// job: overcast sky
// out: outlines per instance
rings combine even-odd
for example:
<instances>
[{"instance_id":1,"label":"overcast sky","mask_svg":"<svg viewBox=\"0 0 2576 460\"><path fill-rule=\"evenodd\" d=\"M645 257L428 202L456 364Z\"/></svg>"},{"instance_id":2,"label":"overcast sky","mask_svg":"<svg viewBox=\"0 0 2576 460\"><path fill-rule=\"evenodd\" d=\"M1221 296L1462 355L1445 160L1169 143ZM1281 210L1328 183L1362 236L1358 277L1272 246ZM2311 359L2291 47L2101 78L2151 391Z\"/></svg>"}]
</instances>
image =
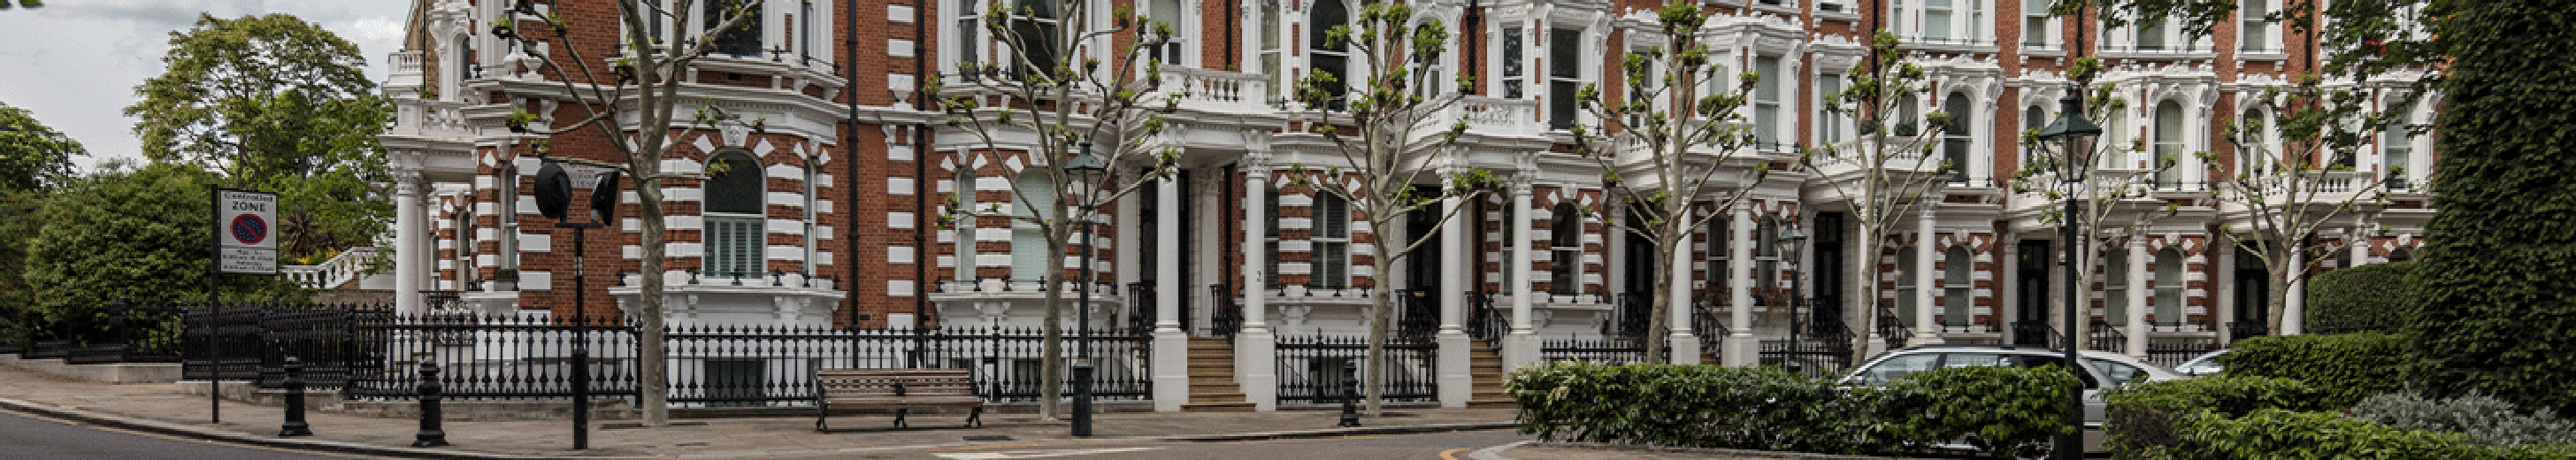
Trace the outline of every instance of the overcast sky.
<instances>
[{"instance_id":1,"label":"overcast sky","mask_svg":"<svg viewBox=\"0 0 2576 460\"><path fill-rule=\"evenodd\" d=\"M0 10L0 102L31 111L40 122L64 132L86 146L93 156L76 160L86 172L108 157L140 158L139 141L131 131L136 120L122 115L123 109L139 100L133 88L166 70L161 58L168 50L169 33L190 28L200 12L226 18L282 12L318 24L358 46L368 65L367 76L380 84L384 81L387 55L399 48L410 0L47 0L43 8Z\"/></svg>"}]
</instances>

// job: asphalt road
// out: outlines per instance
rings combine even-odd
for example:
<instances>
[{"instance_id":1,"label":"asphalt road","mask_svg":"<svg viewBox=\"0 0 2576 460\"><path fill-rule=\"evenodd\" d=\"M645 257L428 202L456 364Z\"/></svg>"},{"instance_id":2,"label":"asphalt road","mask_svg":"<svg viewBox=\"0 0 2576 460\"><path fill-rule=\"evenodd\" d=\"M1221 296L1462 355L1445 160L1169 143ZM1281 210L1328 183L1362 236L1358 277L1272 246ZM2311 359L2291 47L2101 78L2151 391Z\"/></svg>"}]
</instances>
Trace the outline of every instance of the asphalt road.
<instances>
[{"instance_id":1,"label":"asphalt road","mask_svg":"<svg viewBox=\"0 0 2576 460\"><path fill-rule=\"evenodd\" d=\"M1528 439L1507 429L1465 432L1257 441L1213 442L1126 442L1052 441L930 449L913 449L770 457L775 458L830 458L926 460L1087 459L1153 460L1178 459L1266 460L1467 459L1471 451Z\"/></svg>"},{"instance_id":2,"label":"asphalt road","mask_svg":"<svg viewBox=\"0 0 2576 460\"><path fill-rule=\"evenodd\" d=\"M0 410L0 459L221 459L234 460L257 459L319 459L344 458L270 449L146 435L82 425Z\"/></svg>"}]
</instances>

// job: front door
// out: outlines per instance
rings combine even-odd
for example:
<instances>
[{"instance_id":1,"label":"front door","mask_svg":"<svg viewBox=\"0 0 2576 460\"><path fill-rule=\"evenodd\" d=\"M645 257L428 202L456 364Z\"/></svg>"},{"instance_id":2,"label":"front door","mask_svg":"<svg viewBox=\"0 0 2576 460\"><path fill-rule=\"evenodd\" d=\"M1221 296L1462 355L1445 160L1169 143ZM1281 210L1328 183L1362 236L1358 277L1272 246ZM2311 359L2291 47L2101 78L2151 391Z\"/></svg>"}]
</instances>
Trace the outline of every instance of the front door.
<instances>
[{"instance_id":1,"label":"front door","mask_svg":"<svg viewBox=\"0 0 2576 460\"><path fill-rule=\"evenodd\" d=\"M2023 240L2017 249L2018 267L2014 283L2017 290L2016 321L2012 329L2015 345L2038 346L2043 347L2048 346L2050 290L2049 276L2054 254L2049 240Z\"/></svg>"}]
</instances>

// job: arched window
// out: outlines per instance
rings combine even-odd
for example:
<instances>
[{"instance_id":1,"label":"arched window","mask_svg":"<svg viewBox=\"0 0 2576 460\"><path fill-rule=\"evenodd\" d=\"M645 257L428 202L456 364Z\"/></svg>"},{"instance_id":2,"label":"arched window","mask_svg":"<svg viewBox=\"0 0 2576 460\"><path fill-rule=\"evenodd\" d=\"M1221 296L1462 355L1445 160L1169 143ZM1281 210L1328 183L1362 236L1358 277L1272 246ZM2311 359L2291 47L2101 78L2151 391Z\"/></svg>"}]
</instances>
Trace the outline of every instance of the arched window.
<instances>
[{"instance_id":1,"label":"arched window","mask_svg":"<svg viewBox=\"0 0 2576 460\"><path fill-rule=\"evenodd\" d=\"M2233 134L2233 141L2236 145L2235 171L2230 172L2231 177L2243 177L2260 172L2268 163L2265 150L2270 124L2268 118L2259 107L2249 107L2243 113L2238 123L2239 128Z\"/></svg>"},{"instance_id":2,"label":"arched window","mask_svg":"<svg viewBox=\"0 0 2576 460\"><path fill-rule=\"evenodd\" d=\"M1943 295L1944 325L1952 327L1965 327L1970 324L1973 313L1972 306L1973 282L1972 278L1973 258L1968 248L1955 246L1948 250L1944 260L1944 278L1942 288Z\"/></svg>"},{"instance_id":3,"label":"arched window","mask_svg":"<svg viewBox=\"0 0 2576 460\"><path fill-rule=\"evenodd\" d=\"M706 269L713 276L755 275L762 272L766 246L765 229L765 181L761 164L741 148L720 149L711 164L721 169L705 181L704 210Z\"/></svg>"},{"instance_id":4,"label":"arched window","mask_svg":"<svg viewBox=\"0 0 2576 460\"><path fill-rule=\"evenodd\" d=\"M2388 262L2400 262L2411 261L2413 257L2411 248L2401 247L2391 251L2388 257Z\"/></svg>"},{"instance_id":5,"label":"arched window","mask_svg":"<svg viewBox=\"0 0 2576 460\"><path fill-rule=\"evenodd\" d=\"M2156 187L2160 189L2180 188L2184 179L2183 164L2189 161L2185 148L2184 111L2178 102L2168 100L2159 104L2154 115L2154 163L2148 167L2160 168L2155 175Z\"/></svg>"},{"instance_id":6,"label":"arched window","mask_svg":"<svg viewBox=\"0 0 2576 460\"><path fill-rule=\"evenodd\" d=\"M2104 287L2105 320L2111 325L2126 325L2129 305L2127 300L2129 264L2127 250L2113 249L2101 257L2103 274L2101 283Z\"/></svg>"},{"instance_id":7,"label":"arched window","mask_svg":"<svg viewBox=\"0 0 2576 460\"><path fill-rule=\"evenodd\" d=\"M2154 324L2158 326L2178 326L2184 318L2183 314L2184 272L2183 255L2176 248L2167 248L2156 253L2154 277Z\"/></svg>"},{"instance_id":8,"label":"arched window","mask_svg":"<svg viewBox=\"0 0 2576 460\"><path fill-rule=\"evenodd\" d=\"M1310 56L1310 72L1324 72L1336 77L1334 82L1323 84L1322 89L1335 101L1327 103L1327 108L1337 110L1342 109L1344 102L1338 101L1347 91L1347 84L1355 79L1350 70L1349 42L1359 37L1347 37L1341 41L1332 39L1330 32L1335 26L1349 26L1349 11L1343 0L1316 0L1313 6L1306 31Z\"/></svg>"},{"instance_id":9,"label":"arched window","mask_svg":"<svg viewBox=\"0 0 2576 460\"><path fill-rule=\"evenodd\" d=\"M1581 239L1584 217L1574 203L1564 202L1556 205L1551 215L1551 280L1550 293L1557 295L1575 295L1581 293L1580 279L1583 250Z\"/></svg>"},{"instance_id":10,"label":"arched window","mask_svg":"<svg viewBox=\"0 0 2576 460\"><path fill-rule=\"evenodd\" d=\"M1950 125L1944 129L1942 143L1943 166L1951 173L1951 181L1955 183L1967 183L1975 123L1971 115L1972 105L1965 93L1952 93L1943 105L1943 111L1950 119Z\"/></svg>"},{"instance_id":11,"label":"arched window","mask_svg":"<svg viewBox=\"0 0 2576 460\"><path fill-rule=\"evenodd\" d=\"M1048 273L1054 258L1050 257L1046 236L1037 224L1015 220L1012 224L1012 269L1009 277L1014 280L1031 281L1042 280ZM1024 174L1016 179L1014 199L1019 205L1013 207L1014 215L1052 222L1059 193L1052 179L1044 174Z\"/></svg>"}]
</instances>

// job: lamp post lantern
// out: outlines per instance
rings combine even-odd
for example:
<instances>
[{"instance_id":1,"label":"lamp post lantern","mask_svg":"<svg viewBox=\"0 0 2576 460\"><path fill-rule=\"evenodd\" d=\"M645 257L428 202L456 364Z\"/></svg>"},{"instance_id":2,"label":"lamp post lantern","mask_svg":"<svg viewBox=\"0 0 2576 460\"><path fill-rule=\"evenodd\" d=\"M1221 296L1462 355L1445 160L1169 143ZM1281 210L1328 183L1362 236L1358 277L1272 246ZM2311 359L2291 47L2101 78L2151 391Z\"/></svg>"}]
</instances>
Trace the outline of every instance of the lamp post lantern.
<instances>
[{"instance_id":1,"label":"lamp post lantern","mask_svg":"<svg viewBox=\"0 0 2576 460\"><path fill-rule=\"evenodd\" d=\"M2036 135L2045 144L2054 144L2058 153L2054 170L2067 192L2061 219L2061 264L2069 273L2064 277L2063 359L2070 372L2080 372L2076 332L2080 324L2079 294L2074 270L2079 270L2085 244L2078 239L2078 204L2086 177L2095 163L2094 140L2103 133L2101 128L2083 117L2083 83L2070 84L2069 95L2061 99L2060 117ZM2070 460L2082 457L2081 432L2083 428L2081 387L2070 390L2065 410L2069 430L2055 438L2054 458Z\"/></svg>"},{"instance_id":2,"label":"lamp post lantern","mask_svg":"<svg viewBox=\"0 0 2576 460\"><path fill-rule=\"evenodd\" d=\"M1073 436L1091 436L1091 391L1093 372L1097 370L1090 361L1090 329L1091 295L1096 279L1095 263L1097 256L1093 217L1098 207L1096 187L1107 175L1107 169L1102 161L1091 153L1092 142L1086 140L1079 143L1079 154L1068 162L1065 169L1069 178L1080 185L1076 189L1082 204L1081 220L1083 231L1082 280L1080 284L1080 299L1077 315L1077 360L1074 366L1075 388L1072 432Z\"/></svg>"}]
</instances>

